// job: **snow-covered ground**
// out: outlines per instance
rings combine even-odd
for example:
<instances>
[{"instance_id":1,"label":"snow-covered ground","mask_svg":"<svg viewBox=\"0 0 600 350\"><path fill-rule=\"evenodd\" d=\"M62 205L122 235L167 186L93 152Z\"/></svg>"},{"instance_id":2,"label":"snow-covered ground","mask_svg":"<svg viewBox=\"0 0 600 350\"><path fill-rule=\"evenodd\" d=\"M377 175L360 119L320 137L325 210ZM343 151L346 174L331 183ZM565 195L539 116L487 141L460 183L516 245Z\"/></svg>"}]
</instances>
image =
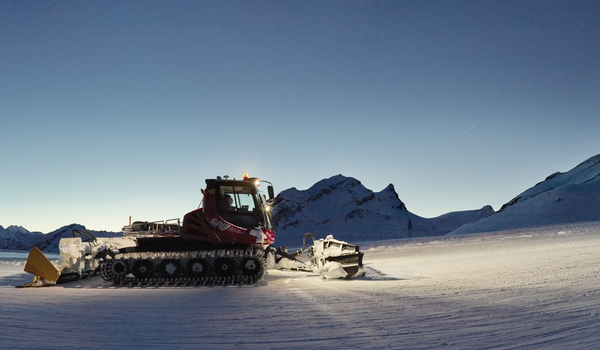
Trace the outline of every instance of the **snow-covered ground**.
<instances>
[{"instance_id":1,"label":"snow-covered ground","mask_svg":"<svg viewBox=\"0 0 600 350\"><path fill-rule=\"evenodd\" d=\"M205 287L117 288L96 278L48 288L17 289L13 286L29 281L31 277L23 272L23 259L3 253L0 262L0 343L3 348L85 349L126 348L162 349L168 348L279 349L301 348L408 349L584 349L597 348L600 343L600 222L504 232L392 241L364 242L360 247L365 253L366 277L361 279L324 281L311 274L283 271L271 271L255 286L231 287Z\"/></svg>"}]
</instances>

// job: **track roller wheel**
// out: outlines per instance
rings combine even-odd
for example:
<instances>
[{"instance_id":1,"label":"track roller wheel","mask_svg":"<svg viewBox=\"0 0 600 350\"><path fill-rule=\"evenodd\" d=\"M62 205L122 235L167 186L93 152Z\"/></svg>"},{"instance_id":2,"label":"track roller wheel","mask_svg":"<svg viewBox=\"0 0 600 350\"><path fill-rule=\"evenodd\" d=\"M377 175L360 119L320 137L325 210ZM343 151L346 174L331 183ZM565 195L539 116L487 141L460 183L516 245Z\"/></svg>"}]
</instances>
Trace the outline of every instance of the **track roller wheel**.
<instances>
[{"instance_id":1,"label":"track roller wheel","mask_svg":"<svg viewBox=\"0 0 600 350\"><path fill-rule=\"evenodd\" d=\"M139 260L134 263L133 267L133 271L132 271L134 276L139 279L147 278L151 276L154 270L154 268L153 263L149 260Z\"/></svg>"},{"instance_id":2,"label":"track roller wheel","mask_svg":"<svg viewBox=\"0 0 600 350\"><path fill-rule=\"evenodd\" d=\"M174 278L179 276L181 272L181 266L178 260L172 259L168 259L163 261L160 265L160 271L162 276L166 278Z\"/></svg>"},{"instance_id":3,"label":"track roller wheel","mask_svg":"<svg viewBox=\"0 0 600 350\"><path fill-rule=\"evenodd\" d=\"M257 274L260 270L260 262L255 258L246 258L242 263L242 271L244 275L252 275Z\"/></svg>"},{"instance_id":4,"label":"track roller wheel","mask_svg":"<svg viewBox=\"0 0 600 350\"><path fill-rule=\"evenodd\" d=\"M222 257L215 260L214 267L215 272L218 276L225 277L231 276L234 274L235 268L235 262L230 258Z\"/></svg>"},{"instance_id":5,"label":"track roller wheel","mask_svg":"<svg viewBox=\"0 0 600 350\"><path fill-rule=\"evenodd\" d=\"M208 265L204 259L190 259L187 264L187 270L189 275L193 277L199 277L203 276L207 273L208 269Z\"/></svg>"},{"instance_id":6,"label":"track roller wheel","mask_svg":"<svg viewBox=\"0 0 600 350\"><path fill-rule=\"evenodd\" d=\"M114 276L117 277L123 277L127 275L129 271L128 270L127 262L124 260L120 259L115 261L114 262L111 267L111 271Z\"/></svg>"}]
</instances>

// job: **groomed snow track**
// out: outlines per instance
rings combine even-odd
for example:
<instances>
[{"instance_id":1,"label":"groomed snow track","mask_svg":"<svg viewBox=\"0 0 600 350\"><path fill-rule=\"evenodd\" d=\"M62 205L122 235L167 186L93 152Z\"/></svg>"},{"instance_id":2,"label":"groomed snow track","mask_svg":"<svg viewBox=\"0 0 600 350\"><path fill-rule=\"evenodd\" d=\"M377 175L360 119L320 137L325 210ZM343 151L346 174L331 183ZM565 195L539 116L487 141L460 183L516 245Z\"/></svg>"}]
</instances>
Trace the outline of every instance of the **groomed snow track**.
<instances>
[{"instance_id":1,"label":"groomed snow track","mask_svg":"<svg viewBox=\"0 0 600 350\"><path fill-rule=\"evenodd\" d=\"M121 253L112 256L108 256L101 261L99 268L99 275L106 281L112 282L116 285L132 287L137 286L177 286L216 285L246 285L253 284L261 279L264 271L263 253L261 249L252 248L250 249L225 249L176 252L143 252Z\"/></svg>"}]
</instances>

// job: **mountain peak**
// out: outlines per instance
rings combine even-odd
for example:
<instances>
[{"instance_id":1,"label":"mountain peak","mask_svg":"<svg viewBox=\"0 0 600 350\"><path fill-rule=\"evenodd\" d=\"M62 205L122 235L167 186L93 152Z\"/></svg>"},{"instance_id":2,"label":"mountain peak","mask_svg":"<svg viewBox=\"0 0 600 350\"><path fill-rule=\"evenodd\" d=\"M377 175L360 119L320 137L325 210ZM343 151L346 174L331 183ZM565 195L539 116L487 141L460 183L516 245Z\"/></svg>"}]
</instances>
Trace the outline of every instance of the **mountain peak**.
<instances>
[{"instance_id":1,"label":"mountain peak","mask_svg":"<svg viewBox=\"0 0 600 350\"><path fill-rule=\"evenodd\" d=\"M276 198L273 212L277 230L277 244L291 245L300 243L304 232L311 232L320 238L332 233L336 238L349 241L364 240L372 240L439 235L444 234L465 223L489 214L480 210L452 213L442 218L426 219L410 213L399 197L392 183L378 193L364 187L360 181L340 174L317 182L307 190L300 191L295 188L283 191Z\"/></svg>"}]
</instances>

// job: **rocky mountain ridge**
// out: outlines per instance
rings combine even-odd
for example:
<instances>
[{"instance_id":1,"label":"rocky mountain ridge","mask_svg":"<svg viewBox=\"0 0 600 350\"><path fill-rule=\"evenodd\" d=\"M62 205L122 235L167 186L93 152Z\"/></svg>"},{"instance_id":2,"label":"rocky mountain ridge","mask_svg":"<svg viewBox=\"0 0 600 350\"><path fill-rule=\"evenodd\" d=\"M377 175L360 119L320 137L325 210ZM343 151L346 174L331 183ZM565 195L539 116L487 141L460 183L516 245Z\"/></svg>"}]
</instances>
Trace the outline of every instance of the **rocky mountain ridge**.
<instances>
[{"instance_id":1,"label":"rocky mountain ridge","mask_svg":"<svg viewBox=\"0 0 600 350\"><path fill-rule=\"evenodd\" d=\"M318 182L307 190L300 191L294 188L283 191L275 198L274 214L278 235L278 243L286 245L297 245L305 232L311 232L320 238L332 233L338 239L350 241L358 241L443 235L467 223L495 213L491 206L486 206L481 209L448 213L435 218L427 219L409 212L405 204L401 201L392 183L380 192L374 192L364 187L359 180L341 175L337 175Z\"/></svg>"}]
</instances>

